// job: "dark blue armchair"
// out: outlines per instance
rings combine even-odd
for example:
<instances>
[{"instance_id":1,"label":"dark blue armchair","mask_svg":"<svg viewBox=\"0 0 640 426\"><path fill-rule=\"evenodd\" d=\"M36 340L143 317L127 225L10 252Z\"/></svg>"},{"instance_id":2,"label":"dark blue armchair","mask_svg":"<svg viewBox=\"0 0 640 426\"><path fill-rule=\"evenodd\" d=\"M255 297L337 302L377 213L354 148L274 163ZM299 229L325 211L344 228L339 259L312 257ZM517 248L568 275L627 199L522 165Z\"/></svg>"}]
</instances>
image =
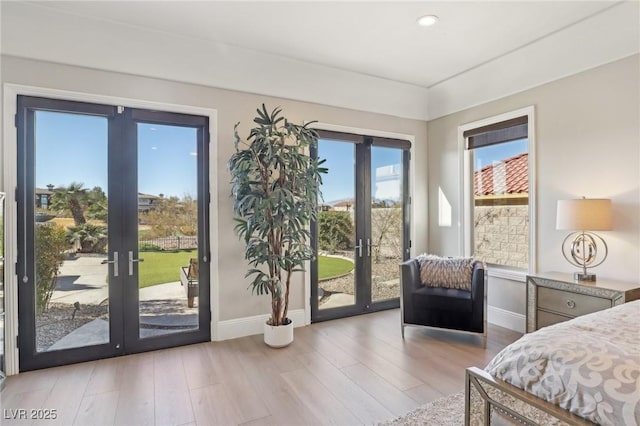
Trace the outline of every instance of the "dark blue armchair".
<instances>
[{"instance_id":1,"label":"dark blue armchair","mask_svg":"<svg viewBox=\"0 0 640 426\"><path fill-rule=\"evenodd\" d=\"M423 326L479 334L483 337L483 346L486 347L486 282L484 264L478 260L473 263L470 291L462 289L437 287L430 287L422 284L420 274L420 262L414 258L406 261L400 265L402 296L401 294L401 318L402 335L404 339L404 329L406 325L417 326Z\"/></svg>"}]
</instances>

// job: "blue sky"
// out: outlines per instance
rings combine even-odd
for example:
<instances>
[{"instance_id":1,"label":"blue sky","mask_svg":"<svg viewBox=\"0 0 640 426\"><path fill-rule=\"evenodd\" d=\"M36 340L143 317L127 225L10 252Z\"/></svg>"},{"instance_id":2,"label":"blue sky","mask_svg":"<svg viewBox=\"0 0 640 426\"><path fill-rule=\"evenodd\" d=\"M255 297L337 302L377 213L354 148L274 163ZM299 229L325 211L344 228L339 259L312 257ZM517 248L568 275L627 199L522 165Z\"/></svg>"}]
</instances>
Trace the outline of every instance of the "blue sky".
<instances>
[{"instance_id":1,"label":"blue sky","mask_svg":"<svg viewBox=\"0 0 640 426\"><path fill-rule=\"evenodd\" d=\"M185 195L190 195L195 199L197 194L197 130L193 128L160 125L138 124L138 160L139 192L157 195L161 193L165 195L174 195L181 198Z\"/></svg>"},{"instance_id":2,"label":"blue sky","mask_svg":"<svg viewBox=\"0 0 640 426\"><path fill-rule=\"evenodd\" d=\"M44 188L49 184L56 186L66 186L72 182L81 182L88 188L99 186L106 190L107 186L107 131L108 119L101 117L37 111L36 116L36 159L36 187Z\"/></svg>"},{"instance_id":3,"label":"blue sky","mask_svg":"<svg viewBox=\"0 0 640 426\"><path fill-rule=\"evenodd\" d=\"M331 203L338 200L354 198L354 180L355 146L350 143L343 143L331 141L324 141L319 141L318 158L327 160L322 166L329 169L329 173L322 175L323 183L321 187L322 195L325 203Z\"/></svg>"},{"instance_id":4,"label":"blue sky","mask_svg":"<svg viewBox=\"0 0 640 426\"><path fill-rule=\"evenodd\" d=\"M320 140L319 145L319 158L327 160L323 166L329 168L329 172L323 176L323 184L321 189L325 203L331 203L339 200L355 198L355 178L354 174L355 150L355 144L328 140ZM385 166L397 164L401 164L401 150L381 147L372 147L372 169ZM372 185L374 184L375 176L372 172Z\"/></svg>"},{"instance_id":5,"label":"blue sky","mask_svg":"<svg viewBox=\"0 0 640 426\"><path fill-rule=\"evenodd\" d=\"M491 164L495 161L506 159L524 152L528 152L528 139L523 139L514 141L492 145L480 148L474 150L474 170L478 170Z\"/></svg>"},{"instance_id":6,"label":"blue sky","mask_svg":"<svg viewBox=\"0 0 640 426\"><path fill-rule=\"evenodd\" d=\"M106 190L108 185L107 162L107 129L108 123L106 118L84 115L38 111L36 115L36 186L43 188L49 183L57 187L80 181L87 188L98 186ZM138 192L156 195L162 193L167 196L173 195L181 197L187 194L196 196L197 174L196 129L183 127L152 125L143 123L138 125Z\"/></svg>"}]
</instances>

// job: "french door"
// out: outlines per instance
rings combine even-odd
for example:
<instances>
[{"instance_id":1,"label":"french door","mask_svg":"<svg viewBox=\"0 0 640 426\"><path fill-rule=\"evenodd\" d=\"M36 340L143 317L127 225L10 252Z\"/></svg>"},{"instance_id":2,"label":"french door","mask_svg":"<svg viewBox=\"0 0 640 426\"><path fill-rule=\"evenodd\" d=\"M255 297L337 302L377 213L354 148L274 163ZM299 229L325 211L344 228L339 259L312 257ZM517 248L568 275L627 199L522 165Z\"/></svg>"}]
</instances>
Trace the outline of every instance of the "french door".
<instances>
[{"instance_id":1,"label":"french door","mask_svg":"<svg viewBox=\"0 0 640 426\"><path fill-rule=\"evenodd\" d=\"M47 367L210 340L208 213L208 117L58 100L20 96L18 100L18 246L19 350L21 371Z\"/></svg>"},{"instance_id":2,"label":"french door","mask_svg":"<svg viewBox=\"0 0 640 426\"><path fill-rule=\"evenodd\" d=\"M320 210L317 223L312 224L312 241L318 255L311 265L311 299L312 321L321 321L370 312L399 306L399 263L409 257L409 173L410 145L407 141L333 132L320 131L316 156L327 161L323 165L329 169L321 184L322 198L319 202Z\"/></svg>"}]
</instances>

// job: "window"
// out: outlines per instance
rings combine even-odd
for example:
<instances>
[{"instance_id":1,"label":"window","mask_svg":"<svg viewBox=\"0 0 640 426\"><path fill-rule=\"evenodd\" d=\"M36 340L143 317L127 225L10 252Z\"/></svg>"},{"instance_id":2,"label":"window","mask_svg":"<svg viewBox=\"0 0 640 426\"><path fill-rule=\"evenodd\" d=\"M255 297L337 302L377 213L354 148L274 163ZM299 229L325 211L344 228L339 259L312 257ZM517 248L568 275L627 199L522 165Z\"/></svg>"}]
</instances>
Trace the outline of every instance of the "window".
<instances>
[{"instance_id":1,"label":"window","mask_svg":"<svg viewBox=\"0 0 640 426\"><path fill-rule=\"evenodd\" d=\"M492 266L525 271L531 270L532 222L531 218L532 182L530 170L531 160L530 156L531 146L529 134L529 114L520 111L521 115L509 118L503 116L464 126L461 130L464 143L465 197L465 223L469 224L465 237L466 251L470 254Z\"/></svg>"}]
</instances>

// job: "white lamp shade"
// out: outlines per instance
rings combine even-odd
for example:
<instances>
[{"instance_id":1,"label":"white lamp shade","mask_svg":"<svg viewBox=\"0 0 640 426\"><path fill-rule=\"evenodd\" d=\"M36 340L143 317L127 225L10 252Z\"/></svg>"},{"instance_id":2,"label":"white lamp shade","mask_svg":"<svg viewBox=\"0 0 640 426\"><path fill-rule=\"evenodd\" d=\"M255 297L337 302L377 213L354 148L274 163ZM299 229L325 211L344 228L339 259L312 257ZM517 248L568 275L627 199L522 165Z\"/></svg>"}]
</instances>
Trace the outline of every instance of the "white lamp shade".
<instances>
[{"instance_id":1,"label":"white lamp shade","mask_svg":"<svg viewBox=\"0 0 640 426\"><path fill-rule=\"evenodd\" d=\"M557 217L556 228L559 230L601 231L612 230L612 223L611 200L607 199L586 199L557 200Z\"/></svg>"}]
</instances>

